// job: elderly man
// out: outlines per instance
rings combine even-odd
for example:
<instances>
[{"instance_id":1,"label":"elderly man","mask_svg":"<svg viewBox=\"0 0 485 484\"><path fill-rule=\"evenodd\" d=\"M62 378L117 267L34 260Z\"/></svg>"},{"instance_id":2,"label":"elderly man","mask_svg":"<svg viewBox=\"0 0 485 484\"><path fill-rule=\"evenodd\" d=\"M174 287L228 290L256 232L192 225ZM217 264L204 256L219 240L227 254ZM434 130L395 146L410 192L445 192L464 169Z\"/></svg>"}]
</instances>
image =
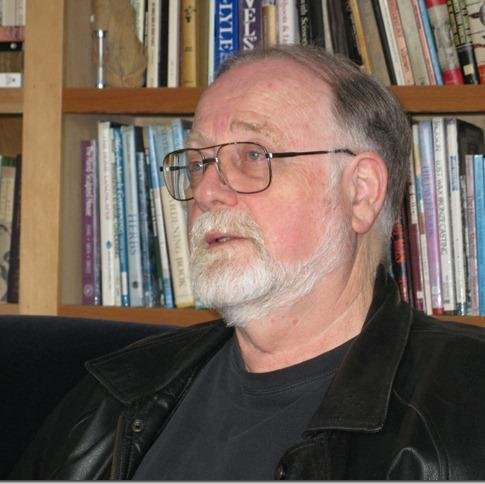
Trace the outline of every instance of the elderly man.
<instances>
[{"instance_id":1,"label":"elderly man","mask_svg":"<svg viewBox=\"0 0 485 484\"><path fill-rule=\"evenodd\" d=\"M50 417L18 468L17 477L54 479L227 479L464 479L485 478L485 336L478 328L438 322L400 302L396 286L384 268L391 227L402 201L411 144L409 123L390 93L354 67L319 50L294 46L234 57L200 99L187 149L168 154L162 168L171 195L188 206L193 276L197 298L223 315L223 321L194 327L142 341L125 350L88 363L92 375L73 391Z\"/></svg>"}]
</instances>

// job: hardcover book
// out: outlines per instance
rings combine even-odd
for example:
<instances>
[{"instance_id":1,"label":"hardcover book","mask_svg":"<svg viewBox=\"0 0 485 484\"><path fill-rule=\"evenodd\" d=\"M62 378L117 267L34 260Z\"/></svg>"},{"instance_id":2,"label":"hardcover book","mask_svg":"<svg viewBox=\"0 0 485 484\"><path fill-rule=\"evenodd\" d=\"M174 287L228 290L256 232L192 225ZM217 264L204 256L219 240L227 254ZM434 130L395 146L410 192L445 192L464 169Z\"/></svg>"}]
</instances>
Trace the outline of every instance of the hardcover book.
<instances>
[{"instance_id":1,"label":"hardcover book","mask_svg":"<svg viewBox=\"0 0 485 484\"><path fill-rule=\"evenodd\" d=\"M278 23L278 44L294 44L300 42L298 20L298 14L296 0L279 0L277 5Z\"/></svg>"},{"instance_id":2,"label":"hardcover book","mask_svg":"<svg viewBox=\"0 0 485 484\"><path fill-rule=\"evenodd\" d=\"M261 46L263 41L262 36L262 0L239 0L239 5L238 9L239 17L239 50L252 50Z\"/></svg>"},{"instance_id":3,"label":"hardcover book","mask_svg":"<svg viewBox=\"0 0 485 484\"><path fill-rule=\"evenodd\" d=\"M215 34L214 63L214 74L217 73L222 63L239 50L238 15L238 0L215 0Z\"/></svg>"},{"instance_id":4,"label":"hardcover book","mask_svg":"<svg viewBox=\"0 0 485 484\"><path fill-rule=\"evenodd\" d=\"M476 244L477 248L477 271L478 275L477 279L479 298L479 312L480 316L485 316L485 181L484 158L484 154L474 154L473 159L474 180L475 212Z\"/></svg>"},{"instance_id":5,"label":"hardcover book","mask_svg":"<svg viewBox=\"0 0 485 484\"><path fill-rule=\"evenodd\" d=\"M485 24L483 15L483 0L465 0L469 23L471 37L473 44L474 53L480 79L480 83L485 84Z\"/></svg>"}]
</instances>

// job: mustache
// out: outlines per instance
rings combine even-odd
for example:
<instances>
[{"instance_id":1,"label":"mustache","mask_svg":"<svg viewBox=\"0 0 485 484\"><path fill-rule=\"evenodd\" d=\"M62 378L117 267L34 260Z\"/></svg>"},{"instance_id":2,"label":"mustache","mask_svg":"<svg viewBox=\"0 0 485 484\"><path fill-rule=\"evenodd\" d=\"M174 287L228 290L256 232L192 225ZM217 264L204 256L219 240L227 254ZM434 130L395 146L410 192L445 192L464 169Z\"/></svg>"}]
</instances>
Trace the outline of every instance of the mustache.
<instances>
[{"instance_id":1,"label":"mustache","mask_svg":"<svg viewBox=\"0 0 485 484\"><path fill-rule=\"evenodd\" d=\"M198 248L206 247L207 245L205 238L207 233L214 231L225 233L229 233L253 240L257 246L263 246L264 242L261 228L253 218L248 213L229 209L223 209L213 212L205 212L195 221L190 230L189 237L191 250Z\"/></svg>"}]
</instances>

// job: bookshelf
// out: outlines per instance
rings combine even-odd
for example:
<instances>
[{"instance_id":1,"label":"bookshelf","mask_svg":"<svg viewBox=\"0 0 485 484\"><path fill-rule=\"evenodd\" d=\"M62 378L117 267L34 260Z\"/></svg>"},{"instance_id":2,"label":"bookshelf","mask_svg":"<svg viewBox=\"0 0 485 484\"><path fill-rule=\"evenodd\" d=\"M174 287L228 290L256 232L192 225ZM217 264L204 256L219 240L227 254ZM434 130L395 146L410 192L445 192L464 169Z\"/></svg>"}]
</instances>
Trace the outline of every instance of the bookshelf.
<instances>
[{"instance_id":1,"label":"bookshelf","mask_svg":"<svg viewBox=\"0 0 485 484\"><path fill-rule=\"evenodd\" d=\"M98 307L80 306L80 167L79 140L95 134L97 120L124 117L150 117L168 115L192 114L202 92L200 88L93 89L90 52L90 2L75 0L27 0L27 31L25 59L25 81L23 90L0 90L0 139L22 139L23 165L23 184L21 246L20 300L19 306L0 307L0 312L72 316L185 325L217 318L214 312L189 309L164 310L160 309ZM485 127L485 85L469 86L391 87L406 111L415 117L440 113L464 116ZM471 317L446 318L485 326L485 318ZM7 135L5 130L11 130L16 136Z\"/></svg>"}]
</instances>

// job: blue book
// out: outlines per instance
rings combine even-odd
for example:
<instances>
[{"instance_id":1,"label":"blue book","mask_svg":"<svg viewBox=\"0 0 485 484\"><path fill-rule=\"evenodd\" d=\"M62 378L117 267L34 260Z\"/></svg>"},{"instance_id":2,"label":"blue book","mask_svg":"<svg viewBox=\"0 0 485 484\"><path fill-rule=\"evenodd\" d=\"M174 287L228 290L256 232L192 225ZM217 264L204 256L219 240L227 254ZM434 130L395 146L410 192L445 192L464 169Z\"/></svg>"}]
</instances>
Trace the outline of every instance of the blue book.
<instances>
[{"instance_id":1,"label":"blue book","mask_svg":"<svg viewBox=\"0 0 485 484\"><path fill-rule=\"evenodd\" d=\"M479 312L480 316L485 315L485 189L484 185L485 181L484 170L484 158L483 154L476 154L473 156L474 176L475 219L476 229L477 263L478 275L479 301Z\"/></svg>"},{"instance_id":2,"label":"blue book","mask_svg":"<svg viewBox=\"0 0 485 484\"><path fill-rule=\"evenodd\" d=\"M139 216L138 191L138 185L136 164L135 141L134 125L121 126L122 143L123 149L123 164L125 195L125 211L126 237L128 257L128 270L129 298L130 306L134 307L143 306L143 278L141 256L140 229Z\"/></svg>"},{"instance_id":3,"label":"blue book","mask_svg":"<svg viewBox=\"0 0 485 484\"><path fill-rule=\"evenodd\" d=\"M114 154L116 175L116 188L117 220L117 229L119 253L120 275L121 306L130 306L128 275L128 252L127 237L126 216L125 193L124 164L124 157L121 130L121 126L113 126L113 133Z\"/></svg>"},{"instance_id":4,"label":"blue book","mask_svg":"<svg viewBox=\"0 0 485 484\"><path fill-rule=\"evenodd\" d=\"M239 50L239 44L238 23L239 19L238 12L238 0L215 0L215 10L214 27L215 31L214 42L214 74L216 74L224 61Z\"/></svg>"},{"instance_id":5,"label":"blue book","mask_svg":"<svg viewBox=\"0 0 485 484\"><path fill-rule=\"evenodd\" d=\"M428 14L426 5L425 0L418 0L419 7L419 11L421 16L423 26L428 44L428 48L437 85L443 85L442 71L440 65L436 46L432 29Z\"/></svg>"},{"instance_id":6,"label":"blue book","mask_svg":"<svg viewBox=\"0 0 485 484\"><path fill-rule=\"evenodd\" d=\"M148 158L150 173L150 195L152 199L154 214L154 230L156 229L158 243L160 262L161 275L163 287L164 306L170 308L174 308L174 302L171 281L170 267L166 237L166 232L163 214L160 179L161 175L156 151L154 135L154 126L148 126L144 131L148 153Z\"/></svg>"}]
</instances>

